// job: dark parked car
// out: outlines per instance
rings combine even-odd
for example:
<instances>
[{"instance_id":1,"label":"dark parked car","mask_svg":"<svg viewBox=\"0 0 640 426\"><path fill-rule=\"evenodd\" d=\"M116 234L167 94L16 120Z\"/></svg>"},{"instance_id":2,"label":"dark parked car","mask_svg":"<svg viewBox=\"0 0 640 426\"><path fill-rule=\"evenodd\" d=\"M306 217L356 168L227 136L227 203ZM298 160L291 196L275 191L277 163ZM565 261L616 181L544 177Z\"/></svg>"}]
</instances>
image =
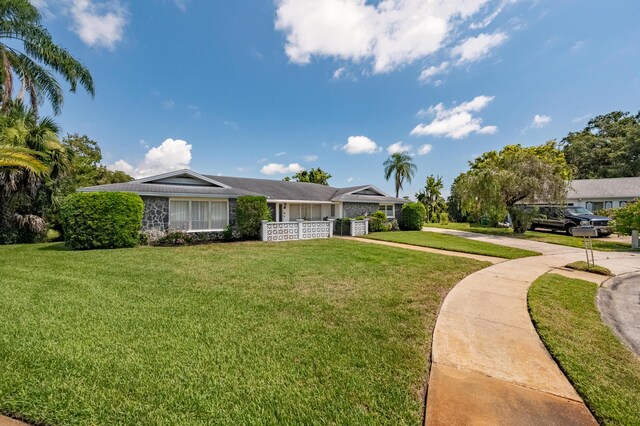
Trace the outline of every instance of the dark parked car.
<instances>
[{"instance_id":1,"label":"dark parked car","mask_svg":"<svg viewBox=\"0 0 640 426\"><path fill-rule=\"evenodd\" d=\"M537 211L535 215L531 226L531 230L538 228L565 231L568 235L572 235L572 228L586 223L596 228L599 236L608 236L613 232L608 217L595 215L590 211L583 207L545 205L543 206L528 206L527 209L533 209Z\"/></svg>"}]
</instances>

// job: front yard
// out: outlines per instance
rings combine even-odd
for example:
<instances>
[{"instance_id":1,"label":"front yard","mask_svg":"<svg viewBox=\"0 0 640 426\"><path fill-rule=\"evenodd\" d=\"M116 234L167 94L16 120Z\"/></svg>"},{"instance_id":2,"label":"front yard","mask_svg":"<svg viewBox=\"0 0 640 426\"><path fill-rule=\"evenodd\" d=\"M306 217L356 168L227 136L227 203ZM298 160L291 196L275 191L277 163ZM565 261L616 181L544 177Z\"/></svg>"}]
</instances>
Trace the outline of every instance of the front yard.
<instances>
[{"instance_id":1,"label":"front yard","mask_svg":"<svg viewBox=\"0 0 640 426\"><path fill-rule=\"evenodd\" d=\"M445 224L429 223L425 225L427 227L458 230L486 234L504 236L542 242L579 248L583 248L583 238L574 237L558 232L547 231L543 232L539 231L528 231L523 235L514 234L511 228L495 228L478 224L460 223L452 223ZM632 250L631 244L617 241L605 237L592 239L594 249L602 251L628 251Z\"/></svg>"},{"instance_id":2,"label":"front yard","mask_svg":"<svg viewBox=\"0 0 640 426\"><path fill-rule=\"evenodd\" d=\"M333 239L286 243L235 243L176 248L149 248L95 251L67 251L59 244L0 247L0 293L4 302L0 314L0 412L41 424L189 424L198 423L235 424L421 424L432 331L440 303L450 288L466 275L487 265L471 260Z\"/></svg>"},{"instance_id":3,"label":"front yard","mask_svg":"<svg viewBox=\"0 0 640 426\"><path fill-rule=\"evenodd\" d=\"M595 302L598 286L594 283L568 278L550 273L544 275L534 282L528 293L528 303L532 319L543 342L599 422L604 425L640 425L640 361L637 356L624 346L607 326L603 323Z\"/></svg>"},{"instance_id":4,"label":"front yard","mask_svg":"<svg viewBox=\"0 0 640 426\"><path fill-rule=\"evenodd\" d=\"M504 258L509 259L514 259L539 255L537 252L515 248L484 242L471 240L466 238L457 236L423 231L404 231L402 232L384 232L368 234L365 238L420 246L452 251Z\"/></svg>"}]
</instances>

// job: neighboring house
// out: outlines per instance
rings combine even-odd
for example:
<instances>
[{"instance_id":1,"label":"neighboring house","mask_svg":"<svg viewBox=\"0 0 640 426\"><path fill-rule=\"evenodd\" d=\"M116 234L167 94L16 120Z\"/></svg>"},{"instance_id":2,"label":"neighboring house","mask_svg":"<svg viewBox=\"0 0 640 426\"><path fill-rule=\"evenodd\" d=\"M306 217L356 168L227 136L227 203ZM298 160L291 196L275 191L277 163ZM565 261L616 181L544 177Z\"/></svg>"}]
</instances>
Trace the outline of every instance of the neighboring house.
<instances>
[{"instance_id":1,"label":"neighboring house","mask_svg":"<svg viewBox=\"0 0 640 426\"><path fill-rule=\"evenodd\" d=\"M370 184L344 188L337 188L318 184L261 179L202 175L190 170L180 170L123 183L110 184L81 188L79 192L96 192L100 191L131 192L139 194L144 202L143 230L165 231L169 229L180 229L192 232L212 233L212 239L229 224L236 225L236 198L245 195L261 195L266 197L272 220L276 222L291 222L301 219L319 221L329 218L351 218L371 214L379 210L384 211L389 218L399 219L401 208L406 200L390 196Z\"/></svg>"},{"instance_id":2,"label":"neighboring house","mask_svg":"<svg viewBox=\"0 0 640 426\"><path fill-rule=\"evenodd\" d=\"M623 207L626 204L640 197L640 177L627 177L623 178L589 179L575 180L571 181L571 187L567 195L567 204L570 206L580 206L592 211L596 211L604 209Z\"/></svg>"}]
</instances>

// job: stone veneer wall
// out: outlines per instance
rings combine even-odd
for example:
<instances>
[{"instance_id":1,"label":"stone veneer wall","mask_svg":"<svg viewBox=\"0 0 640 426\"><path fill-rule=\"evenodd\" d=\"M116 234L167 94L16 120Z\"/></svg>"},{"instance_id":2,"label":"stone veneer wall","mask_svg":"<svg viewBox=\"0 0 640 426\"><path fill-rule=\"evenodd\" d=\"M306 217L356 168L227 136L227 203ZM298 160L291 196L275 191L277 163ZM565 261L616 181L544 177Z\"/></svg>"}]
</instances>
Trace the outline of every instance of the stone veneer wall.
<instances>
[{"instance_id":1,"label":"stone veneer wall","mask_svg":"<svg viewBox=\"0 0 640 426\"><path fill-rule=\"evenodd\" d=\"M404 204L395 204L395 217L398 222L399 223L400 223L401 217L401 212L403 205Z\"/></svg>"},{"instance_id":2,"label":"stone veneer wall","mask_svg":"<svg viewBox=\"0 0 640 426\"><path fill-rule=\"evenodd\" d=\"M379 204L375 203L349 202L343 202L343 218L353 218L361 216L368 216L379 210Z\"/></svg>"},{"instance_id":3,"label":"stone veneer wall","mask_svg":"<svg viewBox=\"0 0 640 426\"><path fill-rule=\"evenodd\" d=\"M142 230L147 231L167 231L169 224L169 199L165 197L141 196L144 203L144 207L142 223Z\"/></svg>"},{"instance_id":4,"label":"stone veneer wall","mask_svg":"<svg viewBox=\"0 0 640 426\"><path fill-rule=\"evenodd\" d=\"M169 198L165 197L141 196L144 203L144 209L142 223L142 231L159 231L163 232L169 230ZM214 240L222 238L222 232L195 232L194 235L198 240ZM229 223L232 227L236 228L236 208L237 204L236 199L229 199ZM236 233L234 228L234 234Z\"/></svg>"}]
</instances>

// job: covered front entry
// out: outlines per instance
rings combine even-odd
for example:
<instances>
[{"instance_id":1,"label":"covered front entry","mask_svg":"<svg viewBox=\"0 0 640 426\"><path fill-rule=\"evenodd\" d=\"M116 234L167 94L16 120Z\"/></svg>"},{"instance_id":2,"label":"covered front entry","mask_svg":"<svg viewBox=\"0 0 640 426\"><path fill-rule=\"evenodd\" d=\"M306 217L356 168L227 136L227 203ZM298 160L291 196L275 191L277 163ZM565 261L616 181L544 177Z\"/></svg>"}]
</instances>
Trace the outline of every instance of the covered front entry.
<instances>
[{"instance_id":1,"label":"covered front entry","mask_svg":"<svg viewBox=\"0 0 640 426\"><path fill-rule=\"evenodd\" d=\"M299 219L303 219L309 221L319 221L336 216L336 205L332 203L281 203L276 203L275 214L275 222L293 222Z\"/></svg>"}]
</instances>

